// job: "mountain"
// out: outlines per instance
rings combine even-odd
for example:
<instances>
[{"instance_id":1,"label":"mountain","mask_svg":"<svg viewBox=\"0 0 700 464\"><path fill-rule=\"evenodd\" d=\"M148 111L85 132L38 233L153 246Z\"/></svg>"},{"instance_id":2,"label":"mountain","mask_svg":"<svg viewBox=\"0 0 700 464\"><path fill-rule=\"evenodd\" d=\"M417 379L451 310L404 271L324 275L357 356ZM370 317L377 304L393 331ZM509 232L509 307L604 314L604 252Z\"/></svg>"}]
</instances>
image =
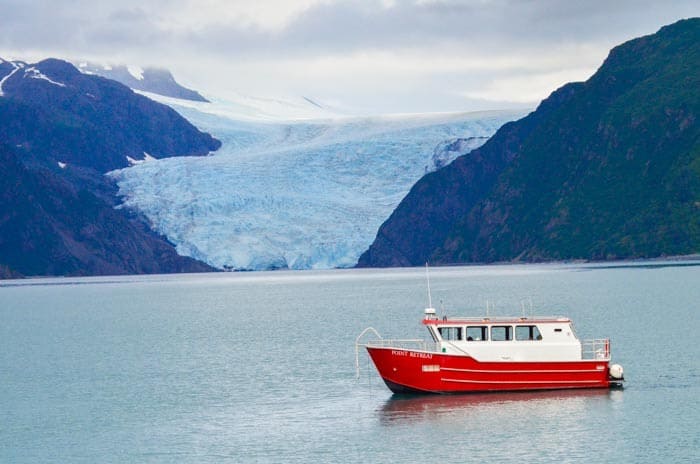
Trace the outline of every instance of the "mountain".
<instances>
[{"instance_id":1,"label":"mountain","mask_svg":"<svg viewBox=\"0 0 700 464\"><path fill-rule=\"evenodd\" d=\"M220 143L209 135L201 132L169 107L155 102L114 81L81 73L69 63L55 59L48 59L32 65L20 62L4 62L0 64L0 133L0 139L11 145L22 145L41 160L91 167L101 172L129 166L130 160L144 160L147 154L155 158L183 155L205 155L220 147Z\"/></svg>"},{"instance_id":2,"label":"mountain","mask_svg":"<svg viewBox=\"0 0 700 464\"><path fill-rule=\"evenodd\" d=\"M219 269L315 269L353 266L371 242L378 227L420 177L483 143L505 122L520 117L523 112L491 112L433 115L402 115L289 121L268 119L272 107L263 105L264 116L257 120L251 118L255 113L246 112L242 120L236 107L214 103L177 105L177 111L224 142L215 156L178 158L156 163L144 163L109 174L117 181L125 206L143 214L158 232L176 245L179 253L205 262Z\"/></svg>"},{"instance_id":3,"label":"mountain","mask_svg":"<svg viewBox=\"0 0 700 464\"><path fill-rule=\"evenodd\" d=\"M0 183L0 261L3 266L14 271L9 277L41 275L101 275L209 271L210 267L191 259L178 256L172 246L154 233L137 216L125 214L86 187L60 172L62 168L28 168L20 161L25 153L6 144L0 144L0 163L3 167L4 179Z\"/></svg>"},{"instance_id":4,"label":"mountain","mask_svg":"<svg viewBox=\"0 0 700 464\"><path fill-rule=\"evenodd\" d=\"M163 69L150 67L142 68L134 66L118 65L98 65L93 63L81 62L76 65L80 71L87 74L93 74L102 76L121 83L133 89L178 99L189 100L199 102L207 102L209 101L196 91L187 88L177 83L170 71Z\"/></svg>"},{"instance_id":5,"label":"mountain","mask_svg":"<svg viewBox=\"0 0 700 464\"><path fill-rule=\"evenodd\" d=\"M429 262L437 264L477 262L642 258L700 252L700 19L694 17L663 28L655 34L629 41L613 49L599 70L587 82L567 84L541 103L535 111L519 121L504 125L487 143L443 168L420 179L378 230L375 240L359 259L358 266L416 266Z\"/></svg>"},{"instance_id":6,"label":"mountain","mask_svg":"<svg viewBox=\"0 0 700 464\"><path fill-rule=\"evenodd\" d=\"M82 74L66 61L49 59L33 64L0 60L0 164L3 170L0 186L0 273L3 277L23 275L79 275L211 271L208 265L178 255L168 241L151 231L140 216L124 208L117 209L116 185L105 173L114 169L126 167L136 160L189 155L205 155L219 147L221 142L201 132L170 108L135 93L122 84L101 77Z\"/></svg>"}]
</instances>

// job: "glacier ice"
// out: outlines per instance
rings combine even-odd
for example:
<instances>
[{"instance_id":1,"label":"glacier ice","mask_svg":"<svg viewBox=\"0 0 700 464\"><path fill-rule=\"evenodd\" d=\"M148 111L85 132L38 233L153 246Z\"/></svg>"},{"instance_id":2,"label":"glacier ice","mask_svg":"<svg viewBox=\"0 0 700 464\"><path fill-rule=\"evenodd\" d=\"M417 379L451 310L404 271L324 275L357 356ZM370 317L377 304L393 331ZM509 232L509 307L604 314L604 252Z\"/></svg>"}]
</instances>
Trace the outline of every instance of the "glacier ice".
<instances>
[{"instance_id":1,"label":"glacier ice","mask_svg":"<svg viewBox=\"0 0 700 464\"><path fill-rule=\"evenodd\" d=\"M167 237L176 247L178 253L204 261L217 268L241 270L294 269L318 269L354 266L361 253L371 244L379 227L420 177L481 144L505 122L519 117L522 113L501 112L373 117L351 117L321 120L276 121L235 118L215 111L204 112L201 107L175 105L171 105L200 129L211 133L222 141L222 149L206 157L183 157L154 160L109 173L118 183L124 206L137 209L147 217L153 229Z\"/></svg>"}]
</instances>

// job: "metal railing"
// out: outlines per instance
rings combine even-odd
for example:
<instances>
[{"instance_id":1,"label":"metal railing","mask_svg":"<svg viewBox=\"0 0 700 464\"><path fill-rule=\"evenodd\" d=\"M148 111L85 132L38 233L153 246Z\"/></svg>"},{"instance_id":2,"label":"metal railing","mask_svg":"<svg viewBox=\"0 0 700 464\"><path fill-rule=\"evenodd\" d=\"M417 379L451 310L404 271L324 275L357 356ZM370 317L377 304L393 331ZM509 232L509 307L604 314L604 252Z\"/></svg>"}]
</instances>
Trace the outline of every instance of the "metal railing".
<instances>
[{"instance_id":1,"label":"metal railing","mask_svg":"<svg viewBox=\"0 0 700 464\"><path fill-rule=\"evenodd\" d=\"M435 352L440 351L437 342L430 342L420 339L383 339L379 340L372 340L360 345L362 346L371 347L388 347L406 350L414 350Z\"/></svg>"},{"instance_id":2,"label":"metal railing","mask_svg":"<svg viewBox=\"0 0 700 464\"><path fill-rule=\"evenodd\" d=\"M610 343L609 339L590 339L581 341L581 359L586 360L610 360Z\"/></svg>"},{"instance_id":3,"label":"metal railing","mask_svg":"<svg viewBox=\"0 0 700 464\"><path fill-rule=\"evenodd\" d=\"M422 339L384 339L373 327L368 327L357 337L355 345L356 357L356 365L357 377L359 378L360 367L359 366L359 352L361 347L388 347L407 350L416 350L432 352L439 352L440 348L438 343L431 341L429 342ZM360 341L367 332L371 332L376 338L363 342Z\"/></svg>"}]
</instances>

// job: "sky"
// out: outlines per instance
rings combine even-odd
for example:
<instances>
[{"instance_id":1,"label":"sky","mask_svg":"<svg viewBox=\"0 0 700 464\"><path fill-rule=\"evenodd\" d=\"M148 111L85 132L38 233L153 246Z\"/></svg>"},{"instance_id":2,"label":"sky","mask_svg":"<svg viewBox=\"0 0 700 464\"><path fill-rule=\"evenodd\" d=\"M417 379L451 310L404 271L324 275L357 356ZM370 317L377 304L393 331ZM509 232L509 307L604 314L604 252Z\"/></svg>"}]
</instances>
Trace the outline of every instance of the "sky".
<instances>
[{"instance_id":1,"label":"sky","mask_svg":"<svg viewBox=\"0 0 700 464\"><path fill-rule=\"evenodd\" d=\"M196 0L0 0L0 58L33 61L49 57L105 63L163 67L172 71L178 81L209 96L224 98L246 95L269 98L302 96L358 114L464 111L532 107L561 85L590 78L614 46L638 36L650 34L680 19L700 15L700 0L584 0Z\"/></svg>"}]
</instances>

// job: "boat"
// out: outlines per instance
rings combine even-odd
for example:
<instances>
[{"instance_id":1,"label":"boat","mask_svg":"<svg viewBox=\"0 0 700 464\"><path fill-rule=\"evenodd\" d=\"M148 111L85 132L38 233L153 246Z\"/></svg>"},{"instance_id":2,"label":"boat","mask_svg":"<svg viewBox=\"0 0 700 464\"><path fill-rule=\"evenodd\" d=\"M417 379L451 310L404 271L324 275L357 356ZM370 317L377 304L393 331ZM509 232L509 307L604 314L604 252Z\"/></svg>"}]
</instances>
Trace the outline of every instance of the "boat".
<instances>
[{"instance_id":1,"label":"boat","mask_svg":"<svg viewBox=\"0 0 700 464\"><path fill-rule=\"evenodd\" d=\"M564 317L438 317L434 308L426 308L422 322L432 338L428 341L415 339L391 340L382 338L376 330L370 327L364 330L356 340L356 365L359 374L359 350L364 346L381 377L391 391L398 394L431 393L449 394L474 392L609 388L623 387L624 373L621 364L611 364L610 339L580 340L577 336L571 319ZM362 342L371 333L374 338Z\"/></svg>"}]
</instances>

